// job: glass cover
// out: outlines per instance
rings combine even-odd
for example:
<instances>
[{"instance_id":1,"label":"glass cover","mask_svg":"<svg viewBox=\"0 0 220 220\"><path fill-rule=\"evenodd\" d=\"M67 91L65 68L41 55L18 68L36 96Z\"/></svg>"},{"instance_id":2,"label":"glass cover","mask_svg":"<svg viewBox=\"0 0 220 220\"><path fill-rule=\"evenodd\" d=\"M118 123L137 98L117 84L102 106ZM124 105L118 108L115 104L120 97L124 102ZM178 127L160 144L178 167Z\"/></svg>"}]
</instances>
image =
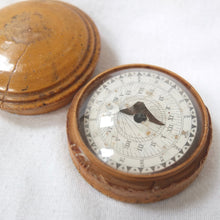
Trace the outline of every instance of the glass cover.
<instances>
[{"instance_id":1,"label":"glass cover","mask_svg":"<svg viewBox=\"0 0 220 220\"><path fill-rule=\"evenodd\" d=\"M137 174L146 174L164 171L164 170L176 166L189 157L196 148L198 146L202 131L202 121L201 112L196 100L186 87L176 79L162 72L150 69L138 68L121 70L102 77L98 83L92 85L90 89L84 95L84 100L79 109L79 114L78 123L82 138L88 147L99 159L112 168L128 173Z\"/></svg>"}]
</instances>

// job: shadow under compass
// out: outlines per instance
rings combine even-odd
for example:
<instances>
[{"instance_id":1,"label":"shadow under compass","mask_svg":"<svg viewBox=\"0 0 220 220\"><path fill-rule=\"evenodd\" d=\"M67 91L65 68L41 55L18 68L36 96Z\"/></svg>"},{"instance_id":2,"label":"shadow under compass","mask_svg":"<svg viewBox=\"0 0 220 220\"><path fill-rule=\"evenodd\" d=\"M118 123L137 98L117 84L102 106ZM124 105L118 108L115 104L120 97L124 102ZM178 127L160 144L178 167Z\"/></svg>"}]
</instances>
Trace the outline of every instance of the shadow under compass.
<instances>
[{"instance_id":1,"label":"shadow under compass","mask_svg":"<svg viewBox=\"0 0 220 220\"><path fill-rule=\"evenodd\" d=\"M21 128L22 129L27 128L40 130L49 127L59 126L65 128L66 120L66 113L70 105L66 105L68 106L65 106L60 109L50 112L46 114L34 115L19 115L11 113L9 113L5 111L0 111L0 121L7 121L7 124L11 124L9 125L12 126L12 129L17 128L17 129Z\"/></svg>"}]
</instances>

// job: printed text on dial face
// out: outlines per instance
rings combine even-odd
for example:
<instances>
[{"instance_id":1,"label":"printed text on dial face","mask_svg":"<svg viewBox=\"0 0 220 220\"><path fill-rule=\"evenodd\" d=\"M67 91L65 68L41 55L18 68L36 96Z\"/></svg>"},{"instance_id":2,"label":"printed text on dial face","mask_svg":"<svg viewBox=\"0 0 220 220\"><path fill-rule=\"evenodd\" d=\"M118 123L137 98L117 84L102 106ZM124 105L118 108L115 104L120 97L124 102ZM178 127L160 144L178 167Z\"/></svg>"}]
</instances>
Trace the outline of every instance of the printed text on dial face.
<instances>
[{"instance_id":1,"label":"printed text on dial face","mask_svg":"<svg viewBox=\"0 0 220 220\"><path fill-rule=\"evenodd\" d=\"M181 88L170 78L155 71L148 70L139 72L127 72L113 77L109 79L97 88L92 95L86 107L84 118L84 128L86 137L94 154L101 160L113 168L125 172L136 174L146 174L161 171L179 161L186 153L189 149L195 137L197 130L197 121L196 112L192 103L185 91ZM152 122L147 118L139 123L136 122L133 115L125 114L119 110L129 108L138 102L142 102L154 116L158 120L164 124L160 125Z\"/></svg>"}]
</instances>

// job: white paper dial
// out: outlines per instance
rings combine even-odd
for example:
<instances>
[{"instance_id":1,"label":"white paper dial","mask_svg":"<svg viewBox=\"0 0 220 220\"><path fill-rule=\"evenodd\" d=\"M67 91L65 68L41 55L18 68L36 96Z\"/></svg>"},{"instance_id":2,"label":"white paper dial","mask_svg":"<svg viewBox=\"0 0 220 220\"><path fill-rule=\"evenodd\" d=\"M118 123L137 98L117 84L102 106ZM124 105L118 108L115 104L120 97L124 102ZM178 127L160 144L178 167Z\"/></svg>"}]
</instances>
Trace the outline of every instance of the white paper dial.
<instances>
[{"instance_id":1,"label":"white paper dial","mask_svg":"<svg viewBox=\"0 0 220 220\"><path fill-rule=\"evenodd\" d=\"M121 73L108 79L93 92L86 107L84 117L84 133L93 153L101 160L113 168L122 171L135 174L146 174L160 171L169 167L180 160L186 154L194 140L197 130L197 118L196 111L188 95L178 83L170 77L153 70L146 70L142 71L134 71Z\"/></svg>"}]
</instances>

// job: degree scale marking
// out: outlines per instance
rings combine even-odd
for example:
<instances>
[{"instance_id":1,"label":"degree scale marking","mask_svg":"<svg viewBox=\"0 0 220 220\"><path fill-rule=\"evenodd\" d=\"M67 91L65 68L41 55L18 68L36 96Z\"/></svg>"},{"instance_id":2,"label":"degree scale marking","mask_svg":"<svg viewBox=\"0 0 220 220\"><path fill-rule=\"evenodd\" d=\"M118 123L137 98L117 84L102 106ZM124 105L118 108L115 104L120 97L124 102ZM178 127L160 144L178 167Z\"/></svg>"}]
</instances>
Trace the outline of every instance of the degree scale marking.
<instances>
[{"instance_id":1,"label":"degree scale marking","mask_svg":"<svg viewBox=\"0 0 220 220\"><path fill-rule=\"evenodd\" d=\"M163 170L179 160L187 152L195 137L197 129L197 121L196 112L187 94L173 81L169 78L154 72L146 71L142 72L129 72L120 74L109 79L94 91L88 103L85 111L85 115L88 119L84 120L85 134L94 154L101 160L113 168L127 172L139 174L151 173L156 171ZM132 116L124 115L118 111L126 107L132 106L137 101L144 101L146 105L157 118L165 124L164 126L155 125L147 121L140 124L135 123Z\"/></svg>"}]
</instances>

